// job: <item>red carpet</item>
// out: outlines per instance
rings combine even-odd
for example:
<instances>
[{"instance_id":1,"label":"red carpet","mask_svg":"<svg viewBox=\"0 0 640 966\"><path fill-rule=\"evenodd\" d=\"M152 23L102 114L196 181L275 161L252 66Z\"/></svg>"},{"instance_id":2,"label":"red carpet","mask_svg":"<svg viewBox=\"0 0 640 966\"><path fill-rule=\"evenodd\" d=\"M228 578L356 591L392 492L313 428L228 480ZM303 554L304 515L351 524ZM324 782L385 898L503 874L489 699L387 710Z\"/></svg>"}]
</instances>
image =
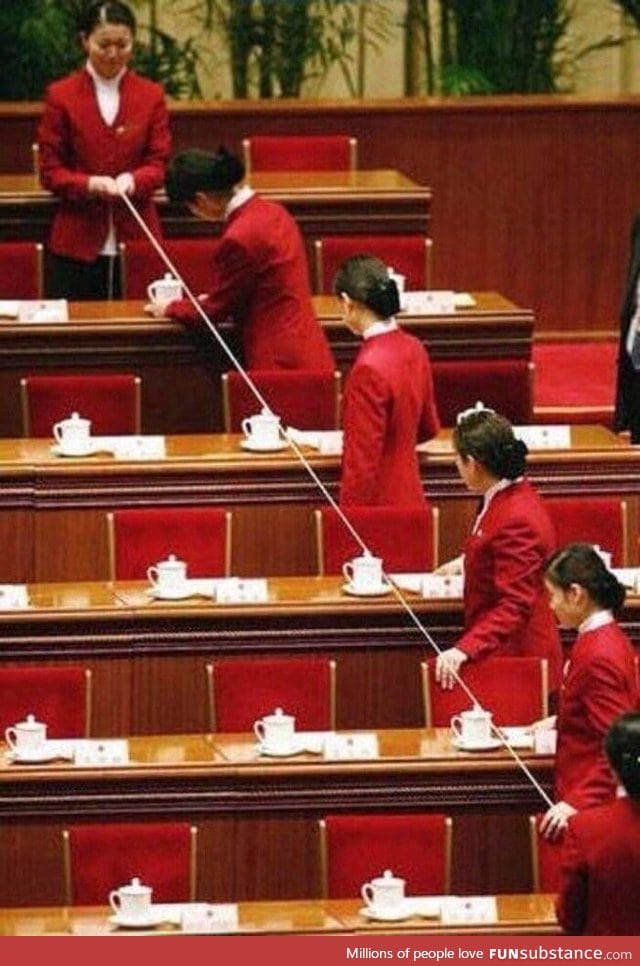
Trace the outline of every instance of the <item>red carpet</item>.
<instances>
[{"instance_id":1,"label":"red carpet","mask_svg":"<svg viewBox=\"0 0 640 966\"><path fill-rule=\"evenodd\" d=\"M613 340L585 342L534 342L532 357L535 367L534 398L534 414L536 422L549 423L558 422L611 424L614 400L617 342Z\"/></svg>"}]
</instances>

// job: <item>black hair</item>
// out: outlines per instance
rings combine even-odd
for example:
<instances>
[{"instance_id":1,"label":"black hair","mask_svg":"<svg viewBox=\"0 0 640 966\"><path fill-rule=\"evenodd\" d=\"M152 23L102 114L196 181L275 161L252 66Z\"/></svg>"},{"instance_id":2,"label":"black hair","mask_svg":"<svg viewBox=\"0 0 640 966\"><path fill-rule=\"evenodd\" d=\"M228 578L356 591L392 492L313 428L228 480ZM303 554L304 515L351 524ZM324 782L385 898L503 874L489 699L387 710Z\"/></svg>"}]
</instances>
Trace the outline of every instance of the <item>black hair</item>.
<instances>
[{"instance_id":1,"label":"black hair","mask_svg":"<svg viewBox=\"0 0 640 966\"><path fill-rule=\"evenodd\" d=\"M612 767L616 772L629 796L635 799L640 798L640 712L629 712L616 719L610 728L605 738L605 749Z\"/></svg>"},{"instance_id":2,"label":"black hair","mask_svg":"<svg viewBox=\"0 0 640 966\"><path fill-rule=\"evenodd\" d=\"M172 202L192 202L198 192L211 193L227 193L246 176L243 163L222 145L215 154L198 149L189 149L176 154L168 164L165 185L167 194Z\"/></svg>"},{"instance_id":3,"label":"black hair","mask_svg":"<svg viewBox=\"0 0 640 966\"><path fill-rule=\"evenodd\" d=\"M592 545L587 543L572 543L559 550L548 560L545 570L545 577L553 585L566 590L573 584L577 584L585 589L591 598L599 607L616 612L623 606L626 592L625 588L611 571L607 568L599 554L595 551Z\"/></svg>"},{"instance_id":4,"label":"black hair","mask_svg":"<svg viewBox=\"0 0 640 966\"><path fill-rule=\"evenodd\" d=\"M400 311L399 293L395 280L389 277L387 266L379 259L364 253L354 255L345 260L337 271L333 285L336 295L344 293L371 309L379 318L386 319Z\"/></svg>"},{"instance_id":5,"label":"black hair","mask_svg":"<svg viewBox=\"0 0 640 966\"><path fill-rule=\"evenodd\" d=\"M78 29L81 34L88 36L98 27L104 24L113 24L127 26L135 36L137 26L135 15L129 6L119 0L109 0L105 3L100 0L96 0L87 5L78 18Z\"/></svg>"},{"instance_id":6,"label":"black hair","mask_svg":"<svg viewBox=\"0 0 640 966\"><path fill-rule=\"evenodd\" d=\"M477 408L459 416L453 434L453 443L458 454L464 458L472 457L483 466L491 474L499 479L516 479L524 474L526 467L527 445L521 440L517 439L510 423L506 418L489 409Z\"/></svg>"}]
</instances>

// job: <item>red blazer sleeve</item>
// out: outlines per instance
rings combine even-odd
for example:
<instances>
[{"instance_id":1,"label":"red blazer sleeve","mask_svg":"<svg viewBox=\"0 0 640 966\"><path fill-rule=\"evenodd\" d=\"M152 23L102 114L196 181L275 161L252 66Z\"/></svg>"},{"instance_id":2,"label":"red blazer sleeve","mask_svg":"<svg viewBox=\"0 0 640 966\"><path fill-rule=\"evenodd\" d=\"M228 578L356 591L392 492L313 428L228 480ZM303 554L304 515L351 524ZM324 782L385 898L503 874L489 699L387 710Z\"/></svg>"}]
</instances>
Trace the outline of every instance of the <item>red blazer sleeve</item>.
<instances>
[{"instance_id":1,"label":"red blazer sleeve","mask_svg":"<svg viewBox=\"0 0 640 966\"><path fill-rule=\"evenodd\" d=\"M491 540L495 577L496 603L479 617L462 637L457 646L472 659L488 656L523 629L530 618L532 609L540 593L540 574L544 564L545 552L536 533L525 519L514 519L499 529Z\"/></svg>"},{"instance_id":2,"label":"red blazer sleeve","mask_svg":"<svg viewBox=\"0 0 640 966\"><path fill-rule=\"evenodd\" d=\"M40 173L43 186L65 200L74 201L87 198L89 175L73 169L70 154L71 137L68 129L69 125L68 115L63 104L57 102L54 96L48 91L38 131L38 138L40 149Z\"/></svg>"},{"instance_id":3,"label":"red blazer sleeve","mask_svg":"<svg viewBox=\"0 0 640 966\"><path fill-rule=\"evenodd\" d=\"M588 880L586 863L582 857L578 839L570 821L563 840L561 866L561 885L556 907L557 918L565 933L575 935L583 934L586 922L588 898Z\"/></svg>"},{"instance_id":4,"label":"red blazer sleeve","mask_svg":"<svg viewBox=\"0 0 640 966\"><path fill-rule=\"evenodd\" d=\"M387 415L386 409L387 391L380 375L366 365L358 365L352 370L347 383L348 404L344 426L344 441L340 495L340 504L361 505L375 504L376 500L378 474L383 452Z\"/></svg>"},{"instance_id":5,"label":"red blazer sleeve","mask_svg":"<svg viewBox=\"0 0 640 966\"><path fill-rule=\"evenodd\" d=\"M163 185L165 176L165 165L171 151L171 136L169 126L169 117L164 96L160 94L156 103L153 108L149 122L148 143L144 157L133 168L130 172L133 176L135 184L134 198L146 198L150 196Z\"/></svg>"},{"instance_id":6,"label":"red blazer sleeve","mask_svg":"<svg viewBox=\"0 0 640 966\"><path fill-rule=\"evenodd\" d=\"M250 298L254 275L253 265L244 247L229 239L222 239L215 256L212 291L202 303L204 311L212 318L222 320ZM202 320L189 300L184 299L173 302L168 306L167 313L169 317L190 326Z\"/></svg>"}]
</instances>

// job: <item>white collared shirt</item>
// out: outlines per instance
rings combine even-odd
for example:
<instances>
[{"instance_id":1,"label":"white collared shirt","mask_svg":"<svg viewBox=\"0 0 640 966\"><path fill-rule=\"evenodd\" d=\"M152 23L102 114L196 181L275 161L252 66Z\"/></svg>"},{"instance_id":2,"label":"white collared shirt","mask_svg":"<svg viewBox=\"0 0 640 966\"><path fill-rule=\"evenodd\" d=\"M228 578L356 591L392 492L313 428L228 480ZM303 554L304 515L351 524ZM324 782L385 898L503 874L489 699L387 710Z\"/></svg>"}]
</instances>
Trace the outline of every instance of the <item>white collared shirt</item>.
<instances>
[{"instance_id":1,"label":"white collared shirt","mask_svg":"<svg viewBox=\"0 0 640 966\"><path fill-rule=\"evenodd\" d=\"M87 61L86 68L93 81L100 113L106 125L111 127L117 116L120 105L120 84L126 71L126 67L121 70L114 78L106 79L97 73L91 63ZM112 208L109 204L109 222L107 236L99 255L115 256L118 251Z\"/></svg>"},{"instance_id":2,"label":"white collared shirt","mask_svg":"<svg viewBox=\"0 0 640 966\"><path fill-rule=\"evenodd\" d=\"M491 486L484 494L482 507L473 524L472 533L477 533L480 522L486 513L494 497L501 491L521 481L525 478L521 476L513 480L509 479L501 479Z\"/></svg>"},{"instance_id":3,"label":"white collared shirt","mask_svg":"<svg viewBox=\"0 0 640 966\"><path fill-rule=\"evenodd\" d=\"M246 203L254 196L255 192L249 185L243 185L234 192L224 211L224 219L227 220L230 214Z\"/></svg>"},{"instance_id":4,"label":"white collared shirt","mask_svg":"<svg viewBox=\"0 0 640 966\"><path fill-rule=\"evenodd\" d=\"M362 336L363 340L367 340L371 338L397 330L398 326L394 317L384 320L379 320L373 323L364 331Z\"/></svg>"},{"instance_id":5,"label":"white collared shirt","mask_svg":"<svg viewBox=\"0 0 640 966\"><path fill-rule=\"evenodd\" d=\"M598 610L588 616L579 626L577 630L579 634L595 630L614 621L613 613L609 610Z\"/></svg>"}]
</instances>

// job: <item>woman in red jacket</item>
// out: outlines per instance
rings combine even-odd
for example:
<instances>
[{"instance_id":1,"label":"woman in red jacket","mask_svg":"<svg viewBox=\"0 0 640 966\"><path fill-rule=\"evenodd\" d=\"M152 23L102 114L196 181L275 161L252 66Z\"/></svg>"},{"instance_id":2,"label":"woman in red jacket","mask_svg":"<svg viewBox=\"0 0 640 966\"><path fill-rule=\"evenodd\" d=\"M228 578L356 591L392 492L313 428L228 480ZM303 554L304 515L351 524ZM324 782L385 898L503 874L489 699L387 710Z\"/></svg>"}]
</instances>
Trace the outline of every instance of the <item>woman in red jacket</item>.
<instances>
[{"instance_id":1,"label":"woman in red jacket","mask_svg":"<svg viewBox=\"0 0 640 966\"><path fill-rule=\"evenodd\" d=\"M616 781L604 754L604 738L615 719L624 713L637 710L638 700L633 646L613 618L624 602L625 589L608 569L590 544L571 544L555 554L548 564L545 577L551 607L562 627L578 629L578 634L565 667L557 716L537 723L538 727L557 728L558 736L555 769L555 805L548 810L541 825L542 833L552 838L558 835L572 815L579 811L615 799Z\"/></svg>"},{"instance_id":2,"label":"woman in red jacket","mask_svg":"<svg viewBox=\"0 0 640 966\"><path fill-rule=\"evenodd\" d=\"M454 687L456 673L464 662L488 656L536 656L548 659L550 691L555 692L560 685L561 651L559 634L547 601L543 578L546 560L555 548L555 533L543 501L525 477L527 446L515 437L512 426L505 418L479 404L476 408L459 415L453 436L458 471L469 490L483 494L483 504L464 547L463 557L441 567L442 572L464 572L464 600L465 630L457 646L440 653L436 665L436 678L444 688Z\"/></svg>"},{"instance_id":3,"label":"woman in red jacket","mask_svg":"<svg viewBox=\"0 0 640 966\"><path fill-rule=\"evenodd\" d=\"M119 295L118 242L143 234L121 198L122 193L129 195L151 230L160 236L160 223L151 195L162 185L170 147L168 117L162 87L127 69L133 53L136 25L134 15L126 4L116 1L91 3L80 19L80 38L88 59L85 68L49 86L38 134L41 182L58 197L59 205L55 214L49 244L52 259L49 295L74 299L101 299Z\"/></svg>"}]
</instances>

